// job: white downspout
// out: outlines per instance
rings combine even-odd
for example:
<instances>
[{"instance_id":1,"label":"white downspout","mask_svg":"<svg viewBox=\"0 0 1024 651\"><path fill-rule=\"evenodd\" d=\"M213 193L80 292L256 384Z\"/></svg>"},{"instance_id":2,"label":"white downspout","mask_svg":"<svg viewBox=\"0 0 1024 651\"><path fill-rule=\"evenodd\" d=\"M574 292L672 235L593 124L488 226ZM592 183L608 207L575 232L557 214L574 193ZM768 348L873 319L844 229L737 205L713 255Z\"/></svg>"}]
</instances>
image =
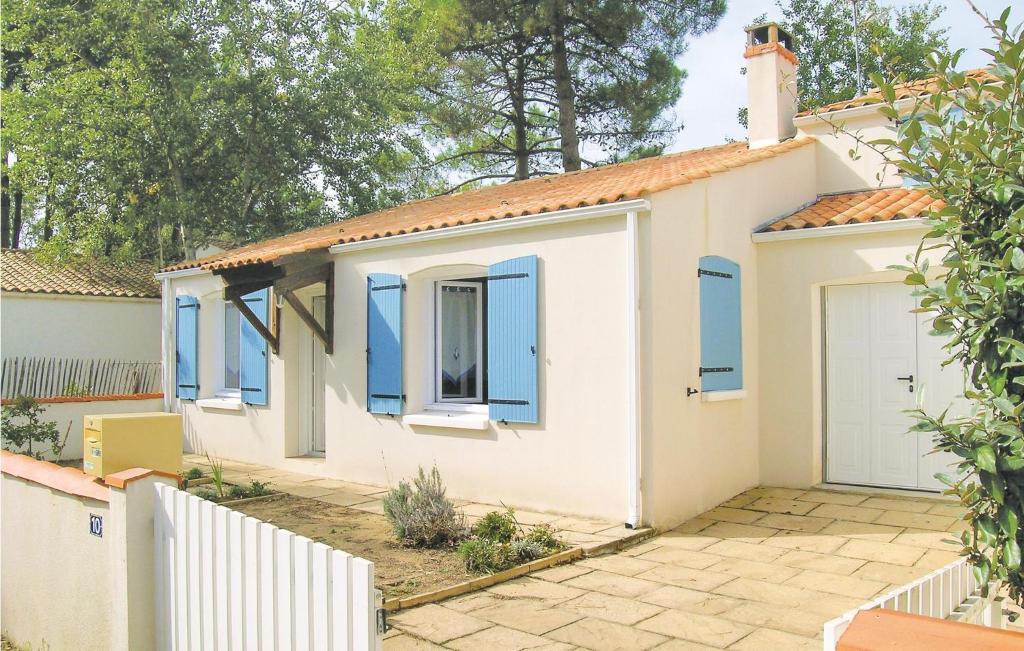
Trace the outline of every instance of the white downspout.
<instances>
[{"instance_id":1,"label":"white downspout","mask_svg":"<svg viewBox=\"0 0 1024 651\"><path fill-rule=\"evenodd\" d=\"M626 528L638 528L641 522L641 449L639 359L638 339L639 319L639 274L638 269L639 257L638 212L634 210L626 213L627 258L626 280L627 302L626 325L627 355L627 426L628 448L628 514L625 524Z\"/></svg>"},{"instance_id":2,"label":"white downspout","mask_svg":"<svg viewBox=\"0 0 1024 651\"><path fill-rule=\"evenodd\" d=\"M171 302L173 298L171 290L170 278L164 277L160 279L161 283L161 358L162 365L161 370L162 375L163 407L164 412L172 412L174 378L172 376L174 367L169 358L172 340L171 325L174 312Z\"/></svg>"}]
</instances>

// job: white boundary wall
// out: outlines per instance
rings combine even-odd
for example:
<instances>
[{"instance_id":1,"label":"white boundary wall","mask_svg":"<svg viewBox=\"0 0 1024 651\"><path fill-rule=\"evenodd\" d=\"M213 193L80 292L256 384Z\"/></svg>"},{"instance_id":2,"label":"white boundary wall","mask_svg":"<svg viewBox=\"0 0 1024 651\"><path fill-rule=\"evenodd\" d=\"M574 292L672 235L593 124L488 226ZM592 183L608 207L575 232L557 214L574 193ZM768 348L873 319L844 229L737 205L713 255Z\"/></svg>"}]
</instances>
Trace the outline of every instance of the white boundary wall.
<instances>
[{"instance_id":1,"label":"white boundary wall","mask_svg":"<svg viewBox=\"0 0 1024 651\"><path fill-rule=\"evenodd\" d=\"M996 597L996 585L991 585L987 596L983 597L981 588L974 576L965 556L919 579L901 587L827 622L824 626L824 651L834 651L841 636L860 611L877 608L998 628L1003 628L1000 598Z\"/></svg>"},{"instance_id":2,"label":"white boundary wall","mask_svg":"<svg viewBox=\"0 0 1024 651\"><path fill-rule=\"evenodd\" d=\"M372 563L166 485L155 487L156 631L158 649L296 649L381 650L383 632L377 625L382 596L375 588Z\"/></svg>"}]
</instances>

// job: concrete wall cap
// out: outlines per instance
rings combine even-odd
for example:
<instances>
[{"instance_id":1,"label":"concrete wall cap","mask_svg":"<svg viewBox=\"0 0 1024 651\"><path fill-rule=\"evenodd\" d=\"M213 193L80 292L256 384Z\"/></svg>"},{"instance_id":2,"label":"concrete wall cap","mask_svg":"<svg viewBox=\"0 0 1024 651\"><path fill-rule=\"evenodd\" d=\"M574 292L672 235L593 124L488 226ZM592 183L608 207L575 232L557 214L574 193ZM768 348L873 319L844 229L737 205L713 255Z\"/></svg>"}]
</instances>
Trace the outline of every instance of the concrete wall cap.
<instances>
[{"instance_id":1,"label":"concrete wall cap","mask_svg":"<svg viewBox=\"0 0 1024 651\"><path fill-rule=\"evenodd\" d=\"M42 485L55 490L78 496L105 502L109 502L109 489L93 477L76 468L62 467L54 463L38 460L28 456L0 450L0 473Z\"/></svg>"}]
</instances>

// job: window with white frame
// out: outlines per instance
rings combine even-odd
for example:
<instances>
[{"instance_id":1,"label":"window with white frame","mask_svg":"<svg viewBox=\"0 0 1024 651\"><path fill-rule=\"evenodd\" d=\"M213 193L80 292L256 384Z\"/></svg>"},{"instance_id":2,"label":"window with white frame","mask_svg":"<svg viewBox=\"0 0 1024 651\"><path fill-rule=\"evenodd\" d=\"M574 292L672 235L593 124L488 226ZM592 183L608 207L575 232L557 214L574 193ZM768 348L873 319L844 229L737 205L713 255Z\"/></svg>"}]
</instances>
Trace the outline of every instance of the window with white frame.
<instances>
[{"instance_id":1,"label":"window with white frame","mask_svg":"<svg viewBox=\"0 0 1024 651\"><path fill-rule=\"evenodd\" d=\"M439 403L453 403L480 404L486 402L485 373L485 321L486 281L482 279L440 280L435 284L435 400Z\"/></svg>"},{"instance_id":2,"label":"window with white frame","mask_svg":"<svg viewBox=\"0 0 1024 651\"><path fill-rule=\"evenodd\" d=\"M223 349L224 353L224 369L222 389L225 394L237 394L240 390L240 371L241 323L240 314L235 304L230 301L224 301Z\"/></svg>"}]
</instances>

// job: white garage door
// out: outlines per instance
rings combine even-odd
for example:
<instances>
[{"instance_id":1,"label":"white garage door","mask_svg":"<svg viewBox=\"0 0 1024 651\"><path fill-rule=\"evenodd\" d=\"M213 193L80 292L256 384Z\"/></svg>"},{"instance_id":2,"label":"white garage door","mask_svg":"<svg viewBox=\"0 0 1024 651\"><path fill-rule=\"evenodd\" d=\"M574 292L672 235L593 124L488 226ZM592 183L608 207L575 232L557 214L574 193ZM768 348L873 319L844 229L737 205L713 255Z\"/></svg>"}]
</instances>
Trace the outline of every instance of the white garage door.
<instances>
[{"instance_id":1,"label":"white garage door","mask_svg":"<svg viewBox=\"0 0 1024 651\"><path fill-rule=\"evenodd\" d=\"M962 375L959 366L940 367L946 356L941 338L929 335L929 314L912 314L916 302L909 287L901 284L872 284L828 287L826 294L826 479L831 482L932 490L943 488L933 475L938 472L953 474L954 455L932 453L933 445L930 435L907 432L914 420L903 411L916 408L919 398L928 413L937 414L949 406L951 415L965 410Z\"/></svg>"}]
</instances>

